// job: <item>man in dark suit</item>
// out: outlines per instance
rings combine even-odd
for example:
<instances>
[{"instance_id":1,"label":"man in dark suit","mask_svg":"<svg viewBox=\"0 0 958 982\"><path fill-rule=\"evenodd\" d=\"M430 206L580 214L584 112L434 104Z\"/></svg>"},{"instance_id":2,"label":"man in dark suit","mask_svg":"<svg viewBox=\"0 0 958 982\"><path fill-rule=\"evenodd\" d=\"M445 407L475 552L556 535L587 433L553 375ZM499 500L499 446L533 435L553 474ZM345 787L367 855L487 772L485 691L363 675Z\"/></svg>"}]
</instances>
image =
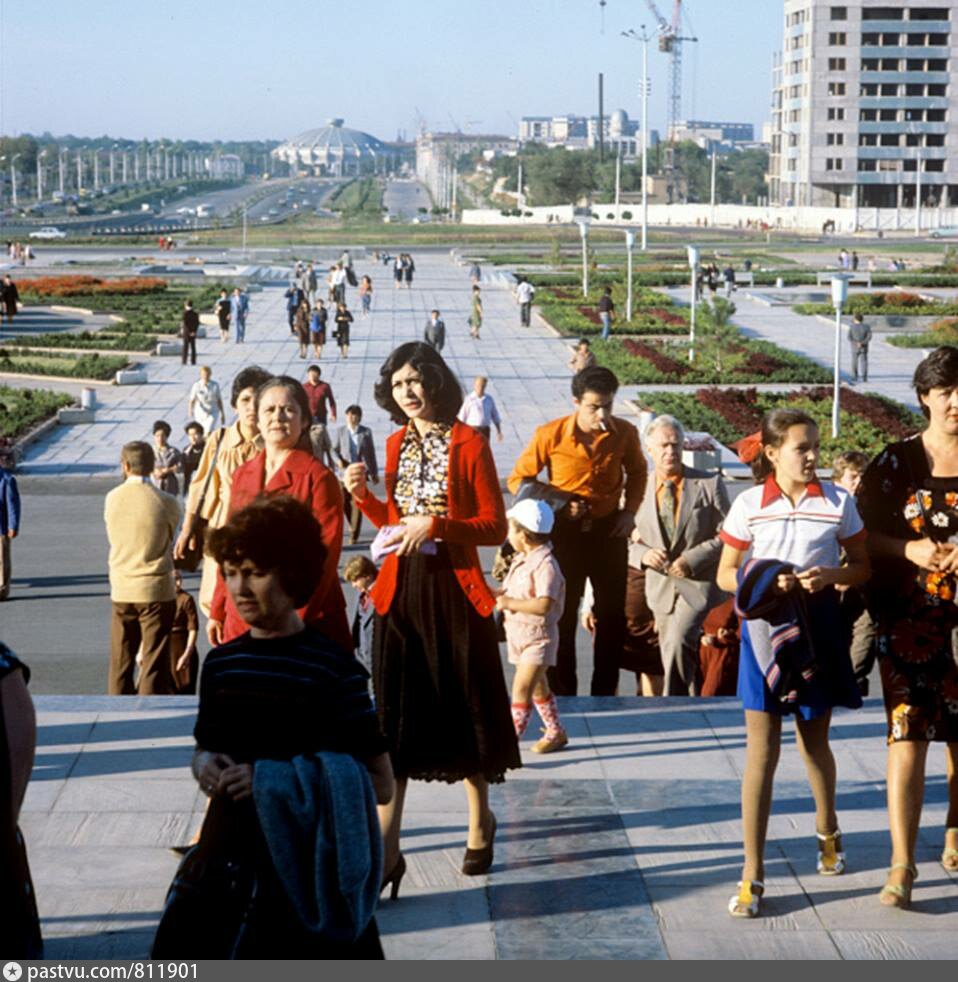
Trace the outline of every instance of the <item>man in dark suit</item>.
<instances>
[{"instance_id":1,"label":"man in dark suit","mask_svg":"<svg viewBox=\"0 0 958 982\"><path fill-rule=\"evenodd\" d=\"M200 318L193 306L192 300L186 299L181 325L182 349L182 364L186 365L189 354L191 360L190 364L196 365L196 340L200 324Z\"/></svg>"},{"instance_id":2,"label":"man in dark suit","mask_svg":"<svg viewBox=\"0 0 958 982\"><path fill-rule=\"evenodd\" d=\"M696 695L699 639L705 615L725 597L714 582L722 545L718 535L730 503L720 474L712 474L682 465L684 431L677 419L665 415L657 417L646 430L645 444L655 470L646 487L632 538L630 564L645 570L647 603L655 615L664 672L664 695Z\"/></svg>"},{"instance_id":3,"label":"man in dark suit","mask_svg":"<svg viewBox=\"0 0 958 982\"><path fill-rule=\"evenodd\" d=\"M440 318L440 312L432 309L430 318L425 327L424 334L424 341L436 350L441 352L445 342L445 327L444 323Z\"/></svg>"},{"instance_id":4,"label":"man in dark suit","mask_svg":"<svg viewBox=\"0 0 958 982\"><path fill-rule=\"evenodd\" d=\"M344 471L350 464L361 463L365 465L368 479L374 484L378 483L378 467L372 433L369 427L361 425L362 408L354 403L345 410L346 424L337 431L333 445L333 455ZM352 496L344 492L344 509L350 528L350 543L355 544L359 537L362 519L362 513L352 500Z\"/></svg>"}]
</instances>

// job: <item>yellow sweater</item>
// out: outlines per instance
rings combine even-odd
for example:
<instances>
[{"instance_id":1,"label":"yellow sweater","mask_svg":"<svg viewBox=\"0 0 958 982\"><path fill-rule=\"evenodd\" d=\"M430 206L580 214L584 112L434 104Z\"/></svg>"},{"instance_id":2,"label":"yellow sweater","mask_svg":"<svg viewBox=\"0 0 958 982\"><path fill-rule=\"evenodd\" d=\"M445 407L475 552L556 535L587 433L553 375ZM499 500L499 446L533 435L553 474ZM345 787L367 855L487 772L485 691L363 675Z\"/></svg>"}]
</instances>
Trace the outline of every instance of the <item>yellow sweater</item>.
<instances>
[{"instance_id":1,"label":"yellow sweater","mask_svg":"<svg viewBox=\"0 0 958 982\"><path fill-rule=\"evenodd\" d=\"M173 575L172 545L181 514L180 504L174 496L161 491L149 483L138 480L128 480L106 495L104 515L110 548L109 559L109 573L112 601L122 603L149 603L175 600L175 589Z\"/></svg>"}]
</instances>

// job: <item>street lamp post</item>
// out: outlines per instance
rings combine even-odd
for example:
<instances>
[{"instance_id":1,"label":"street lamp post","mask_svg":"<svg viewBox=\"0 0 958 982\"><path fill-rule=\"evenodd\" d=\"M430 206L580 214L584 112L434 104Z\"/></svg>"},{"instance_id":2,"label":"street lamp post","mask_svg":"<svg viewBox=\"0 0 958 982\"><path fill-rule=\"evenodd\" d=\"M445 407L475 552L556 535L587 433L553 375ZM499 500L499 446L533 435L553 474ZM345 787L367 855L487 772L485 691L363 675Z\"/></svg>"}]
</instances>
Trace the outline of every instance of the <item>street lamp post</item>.
<instances>
[{"instance_id":1,"label":"street lamp post","mask_svg":"<svg viewBox=\"0 0 958 982\"><path fill-rule=\"evenodd\" d=\"M78 149L76 153L77 185L77 189L78 195L83 189L83 169L82 150Z\"/></svg>"},{"instance_id":2,"label":"street lamp post","mask_svg":"<svg viewBox=\"0 0 958 982\"><path fill-rule=\"evenodd\" d=\"M583 216L577 220L579 228L582 245L582 286L583 298L588 298L588 243L589 219Z\"/></svg>"},{"instance_id":3,"label":"street lamp post","mask_svg":"<svg viewBox=\"0 0 958 982\"><path fill-rule=\"evenodd\" d=\"M99 148L94 147L92 151L93 155L94 169L94 190L99 190L100 185L99 176Z\"/></svg>"},{"instance_id":4,"label":"street lamp post","mask_svg":"<svg viewBox=\"0 0 958 982\"><path fill-rule=\"evenodd\" d=\"M18 206L16 160L22 156L20 153L12 155L10 164L11 174L11 201L14 208Z\"/></svg>"},{"instance_id":5,"label":"street lamp post","mask_svg":"<svg viewBox=\"0 0 958 982\"><path fill-rule=\"evenodd\" d=\"M627 252L627 291L626 319L629 323L632 317L633 299L633 254L635 243L635 233L631 230L625 230L625 240Z\"/></svg>"},{"instance_id":6,"label":"street lamp post","mask_svg":"<svg viewBox=\"0 0 958 982\"><path fill-rule=\"evenodd\" d=\"M695 338L697 295L697 277L699 262L699 249L694 246L687 246L688 262L691 269L691 287L692 291L690 321L689 350L689 363L694 362L695 352Z\"/></svg>"},{"instance_id":7,"label":"street lamp post","mask_svg":"<svg viewBox=\"0 0 958 982\"><path fill-rule=\"evenodd\" d=\"M641 27L641 35L632 29L621 34L643 44L642 77L640 87L642 98L641 135L642 151L642 191L641 209L642 213L641 230L641 251L647 251L648 245L648 101L650 85L648 74L648 43L651 38L644 23Z\"/></svg>"},{"instance_id":8,"label":"street lamp post","mask_svg":"<svg viewBox=\"0 0 958 982\"><path fill-rule=\"evenodd\" d=\"M40 202L43 198L43 165L42 161L48 152L46 150L42 150L37 155L37 201Z\"/></svg>"},{"instance_id":9,"label":"street lamp post","mask_svg":"<svg viewBox=\"0 0 958 982\"><path fill-rule=\"evenodd\" d=\"M840 379L841 321L842 311L848 296L848 279L843 276L834 276L831 281L831 292L833 305L835 309L834 356L832 423L832 438L838 438L840 429Z\"/></svg>"},{"instance_id":10,"label":"street lamp post","mask_svg":"<svg viewBox=\"0 0 958 982\"><path fill-rule=\"evenodd\" d=\"M59 153L58 163L59 167L59 191L62 199L65 195L65 180L66 162L67 150L61 149Z\"/></svg>"}]
</instances>

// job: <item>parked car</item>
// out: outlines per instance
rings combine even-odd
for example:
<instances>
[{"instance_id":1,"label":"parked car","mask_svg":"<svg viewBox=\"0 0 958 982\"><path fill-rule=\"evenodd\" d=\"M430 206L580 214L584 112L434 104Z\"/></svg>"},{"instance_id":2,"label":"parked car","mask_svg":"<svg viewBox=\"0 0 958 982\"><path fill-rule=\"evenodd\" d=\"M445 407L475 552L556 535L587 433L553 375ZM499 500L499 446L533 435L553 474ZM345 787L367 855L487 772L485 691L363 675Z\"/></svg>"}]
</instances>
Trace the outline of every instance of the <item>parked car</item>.
<instances>
[{"instance_id":1,"label":"parked car","mask_svg":"<svg viewBox=\"0 0 958 982\"><path fill-rule=\"evenodd\" d=\"M45 226L29 233L29 238L42 239L66 239L66 233L54 226Z\"/></svg>"},{"instance_id":2,"label":"parked car","mask_svg":"<svg viewBox=\"0 0 958 982\"><path fill-rule=\"evenodd\" d=\"M939 227L931 230L929 234L931 238L958 238L958 227Z\"/></svg>"}]
</instances>

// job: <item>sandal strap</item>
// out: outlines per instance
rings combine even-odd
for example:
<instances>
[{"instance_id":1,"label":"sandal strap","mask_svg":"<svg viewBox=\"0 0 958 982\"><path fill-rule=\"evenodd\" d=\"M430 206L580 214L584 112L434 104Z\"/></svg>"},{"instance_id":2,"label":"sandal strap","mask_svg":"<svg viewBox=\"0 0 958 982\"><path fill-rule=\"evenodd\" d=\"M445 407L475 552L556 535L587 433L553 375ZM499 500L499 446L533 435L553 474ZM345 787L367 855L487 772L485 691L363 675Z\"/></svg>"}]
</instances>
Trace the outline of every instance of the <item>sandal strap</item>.
<instances>
[{"instance_id":1,"label":"sandal strap","mask_svg":"<svg viewBox=\"0 0 958 982\"><path fill-rule=\"evenodd\" d=\"M913 864L898 864L894 864L889 867L889 872L899 869L905 870L911 874L915 881L918 877L918 870Z\"/></svg>"}]
</instances>

